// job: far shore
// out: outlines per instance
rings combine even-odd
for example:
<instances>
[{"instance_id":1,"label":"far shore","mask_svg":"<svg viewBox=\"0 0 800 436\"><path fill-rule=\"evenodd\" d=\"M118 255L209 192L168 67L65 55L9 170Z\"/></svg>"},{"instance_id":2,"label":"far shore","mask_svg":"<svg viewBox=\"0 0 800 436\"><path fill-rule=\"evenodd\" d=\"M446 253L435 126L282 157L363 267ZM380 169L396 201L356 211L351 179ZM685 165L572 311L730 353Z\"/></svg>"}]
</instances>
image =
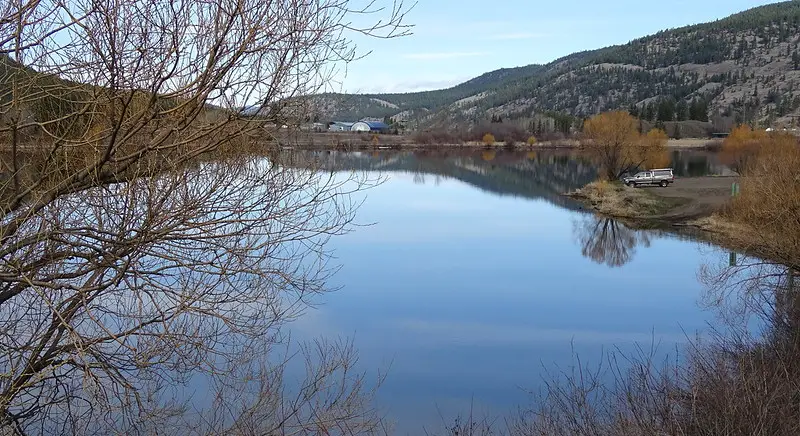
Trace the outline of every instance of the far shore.
<instances>
[{"instance_id":1,"label":"far shore","mask_svg":"<svg viewBox=\"0 0 800 436\"><path fill-rule=\"evenodd\" d=\"M540 141L531 145L524 142L518 142L512 145L508 145L503 142L497 142L488 146L480 141L470 141L458 143L416 143L411 135L396 135L360 133L331 133L321 132L315 133L301 132L294 134L288 134L276 136L278 143L287 148L360 150L389 149L465 148L518 149L522 150L549 149L578 149L581 145L581 141L577 139L565 139L550 141ZM708 138L686 138L682 139L670 139L667 144L668 149L701 149L714 148L721 144L721 140Z\"/></svg>"},{"instance_id":2,"label":"far shore","mask_svg":"<svg viewBox=\"0 0 800 436\"><path fill-rule=\"evenodd\" d=\"M359 133L299 132L290 132L285 131L270 137L251 136L256 143L262 143L266 146L275 145L285 149L330 150L356 151L390 149L433 149L448 148L512 150L563 149L579 149L582 141L575 139L567 139L537 142L531 145L524 142L518 142L510 145L500 141L488 146L484 143L479 141L471 141L459 143L436 143L432 144L415 142L411 135L399 135ZM686 139L670 139L667 144L668 149L712 149L721 143L719 139L699 138L688 138ZM42 142L32 137L31 140L20 143L18 147L20 151L35 151L42 147ZM0 144L0 151L11 150L11 145L3 140ZM83 144L70 145L62 145L67 148L80 148Z\"/></svg>"}]
</instances>

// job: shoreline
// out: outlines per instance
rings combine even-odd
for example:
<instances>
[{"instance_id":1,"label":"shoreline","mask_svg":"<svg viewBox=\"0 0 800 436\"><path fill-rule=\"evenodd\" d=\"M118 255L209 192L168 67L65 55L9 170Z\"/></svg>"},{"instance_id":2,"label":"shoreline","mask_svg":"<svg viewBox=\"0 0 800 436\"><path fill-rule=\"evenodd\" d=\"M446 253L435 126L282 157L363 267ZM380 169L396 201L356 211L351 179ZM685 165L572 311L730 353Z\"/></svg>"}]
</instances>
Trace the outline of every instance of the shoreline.
<instances>
[{"instance_id":1,"label":"shoreline","mask_svg":"<svg viewBox=\"0 0 800 436\"><path fill-rule=\"evenodd\" d=\"M426 144L413 142L402 136L395 141L380 142L376 144L364 141L359 137L345 137L343 141L327 143L318 143L311 138L307 141L298 140L295 138L296 143L291 144L292 141L285 141L287 145L282 145L283 140L277 144L283 148L291 148L315 150L327 149L354 150L414 149L476 149L499 150L520 150L559 149L578 150L582 147L579 140L543 141L532 145L520 142L514 145L507 145L499 142L489 146L479 142ZM670 150L706 150L717 145L718 141L711 139L692 139L680 140L670 139L665 147ZM378 135L379 140L385 137L385 135Z\"/></svg>"},{"instance_id":2,"label":"shoreline","mask_svg":"<svg viewBox=\"0 0 800 436\"><path fill-rule=\"evenodd\" d=\"M351 151L414 150L461 149L507 151L519 150L524 151L547 150L578 150L582 147L580 140L572 139L539 142L532 145L522 142L510 145L498 142L490 146L478 141L458 143L443 143L429 144L414 142L411 136L405 135L382 135L342 133L285 133L269 139L256 136L251 137L253 141L264 146L276 146L281 149L296 149L314 151L328 150ZM713 150L719 142L713 139L670 139L666 146L668 150ZM40 150L41 146L37 140L22 141L18 146L18 150L23 152ZM11 151L11 145L0 141L0 151ZM79 148L67 145L65 149ZM373 141L374 136L378 141Z\"/></svg>"},{"instance_id":3,"label":"shoreline","mask_svg":"<svg viewBox=\"0 0 800 436\"><path fill-rule=\"evenodd\" d=\"M604 217L615 219L633 230L659 230L681 236L686 236L736 252L783 264L781 260L770 258L775 250L750 228L726 219L722 213L731 200L730 185L739 179L734 176L707 176L703 177L677 179L674 185L665 188L655 187L631 188L618 183L594 182L579 190L563 194L581 203L587 210Z\"/></svg>"}]
</instances>

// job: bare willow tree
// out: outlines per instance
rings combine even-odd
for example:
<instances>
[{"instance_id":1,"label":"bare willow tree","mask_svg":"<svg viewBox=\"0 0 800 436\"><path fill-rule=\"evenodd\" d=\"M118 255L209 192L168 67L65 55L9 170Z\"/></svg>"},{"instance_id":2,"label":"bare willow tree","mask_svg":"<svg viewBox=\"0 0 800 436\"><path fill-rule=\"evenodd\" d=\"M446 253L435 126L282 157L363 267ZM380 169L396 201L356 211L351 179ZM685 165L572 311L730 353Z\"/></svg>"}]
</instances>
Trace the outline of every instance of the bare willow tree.
<instances>
[{"instance_id":1,"label":"bare willow tree","mask_svg":"<svg viewBox=\"0 0 800 436\"><path fill-rule=\"evenodd\" d=\"M333 0L90 1L28 0L3 3L0 14L0 130L4 167L0 189L0 426L19 434L159 434L171 428L203 434L354 433L374 432L377 418L367 402L369 388L354 371L351 347L322 345L309 355L308 378L295 393L279 389L286 363L271 361L273 347L285 337L281 327L311 304L333 270L326 247L327 238L347 231L357 205L351 195L366 185L361 177L324 174L307 161L292 168L235 151L253 148L286 118L302 116L308 101L302 97L327 85L336 67L357 57L350 34L389 37L405 34L403 5ZM180 389L201 374L219 398L207 408L192 411Z\"/></svg>"},{"instance_id":2,"label":"bare willow tree","mask_svg":"<svg viewBox=\"0 0 800 436\"><path fill-rule=\"evenodd\" d=\"M304 116L307 99L299 98L329 85L336 67L358 56L347 32L387 37L402 35L403 4L394 4L392 10L383 10L373 1L361 6L347 0L216 0L204 2L145 1L96 2L91 0L6 2L0 22L0 59L3 73L0 88L2 128L15 154L28 142L50 158L77 149L87 154L85 167L60 183L57 192L86 184L87 179L109 176L136 164L143 155L156 151L174 161L183 161L248 134L264 138L271 133L263 128L283 122L283 118ZM11 208L43 187L40 183L18 188ZM389 19L359 29L350 23L364 20L377 12ZM19 171L20 160L11 160L13 175Z\"/></svg>"},{"instance_id":3,"label":"bare willow tree","mask_svg":"<svg viewBox=\"0 0 800 436\"><path fill-rule=\"evenodd\" d=\"M605 179L613 181L619 179L623 174L643 166L650 167L659 167L669 164L669 157L666 150L667 136L663 131L656 129L643 135L638 128L638 121L628 113L623 111L614 111L598 114L585 121L583 128L585 140L581 142L581 149L584 154L598 163L601 168L601 174Z\"/></svg>"}]
</instances>

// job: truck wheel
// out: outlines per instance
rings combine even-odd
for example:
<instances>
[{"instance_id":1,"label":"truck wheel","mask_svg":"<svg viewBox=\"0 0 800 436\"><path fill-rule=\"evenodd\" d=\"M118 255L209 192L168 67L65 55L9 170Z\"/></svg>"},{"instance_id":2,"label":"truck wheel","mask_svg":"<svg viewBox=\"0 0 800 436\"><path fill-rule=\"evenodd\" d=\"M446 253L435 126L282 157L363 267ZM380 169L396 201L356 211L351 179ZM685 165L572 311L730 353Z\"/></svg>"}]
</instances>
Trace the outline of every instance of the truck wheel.
<instances>
[{"instance_id":1,"label":"truck wheel","mask_svg":"<svg viewBox=\"0 0 800 436\"><path fill-rule=\"evenodd\" d=\"M661 188L662 187L666 187L668 186L668 182L666 180L662 180L660 183Z\"/></svg>"}]
</instances>

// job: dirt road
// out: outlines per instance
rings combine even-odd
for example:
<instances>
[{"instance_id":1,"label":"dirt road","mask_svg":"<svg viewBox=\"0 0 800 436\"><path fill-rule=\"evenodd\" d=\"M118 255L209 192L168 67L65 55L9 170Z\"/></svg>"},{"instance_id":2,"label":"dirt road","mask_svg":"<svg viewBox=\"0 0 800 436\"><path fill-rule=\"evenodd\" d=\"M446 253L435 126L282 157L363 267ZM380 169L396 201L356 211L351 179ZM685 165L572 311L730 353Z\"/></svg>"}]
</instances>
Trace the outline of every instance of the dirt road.
<instances>
[{"instance_id":1,"label":"dirt road","mask_svg":"<svg viewBox=\"0 0 800 436\"><path fill-rule=\"evenodd\" d=\"M723 177L715 176L712 177L676 178L675 183L666 188L656 187L645 187L636 189L645 189L650 193L664 198L685 199L686 203L671 210L661 218L671 221L687 220L709 215L726 204L731 199L732 185L739 177Z\"/></svg>"}]
</instances>

